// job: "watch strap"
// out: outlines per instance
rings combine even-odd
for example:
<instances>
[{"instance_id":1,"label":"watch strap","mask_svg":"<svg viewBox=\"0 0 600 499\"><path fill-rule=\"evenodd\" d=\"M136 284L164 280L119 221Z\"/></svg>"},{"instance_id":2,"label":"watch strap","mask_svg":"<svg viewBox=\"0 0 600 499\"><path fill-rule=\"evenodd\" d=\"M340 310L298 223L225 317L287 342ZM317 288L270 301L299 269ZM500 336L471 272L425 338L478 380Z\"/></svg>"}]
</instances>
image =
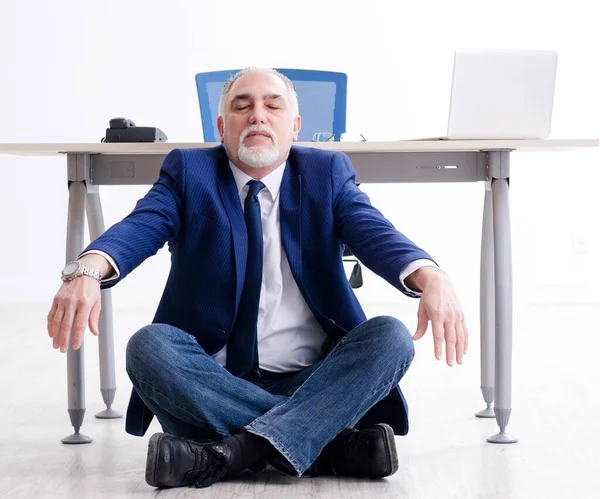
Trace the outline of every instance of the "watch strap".
<instances>
[{"instance_id":1,"label":"watch strap","mask_svg":"<svg viewBox=\"0 0 600 499\"><path fill-rule=\"evenodd\" d=\"M63 281L67 282L72 280L83 275L95 278L100 283L102 279L102 276L99 270L95 268L81 263L77 261L74 261L69 263L63 272L61 278ZM65 274L65 271L68 266L73 264L77 264L77 267L75 271Z\"/></svg>"},{"instance_id":2,"label":"watch strap","mask_svg":"<svg viewBox=\"0 0 600 499\"><path fill-rule=\"evenodd\" d=\"M82 264L80 271L80 275L86 275L94 278L99 282L101 282L102 278L101 274L99 270Z\"/></svg>"}]
</instances>

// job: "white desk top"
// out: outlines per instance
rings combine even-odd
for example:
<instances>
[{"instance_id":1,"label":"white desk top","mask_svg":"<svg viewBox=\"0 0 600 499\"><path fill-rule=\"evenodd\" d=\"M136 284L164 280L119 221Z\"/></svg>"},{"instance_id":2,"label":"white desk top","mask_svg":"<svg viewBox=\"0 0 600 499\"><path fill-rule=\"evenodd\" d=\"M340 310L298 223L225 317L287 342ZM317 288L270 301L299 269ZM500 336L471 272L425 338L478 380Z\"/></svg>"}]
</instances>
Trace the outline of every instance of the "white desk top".
<instances>
[{"instance_id":1,"label":"white desk top","mask_svg":"<svg viewBox=\"0 0 600 499\"><path fill-rule=\"evenodd\" d=\"M294 145L351 153L408 152L462 152L510 149L520 151L549 151L575 149L600 146L598 139L549 139L545 140L408 140L381 142L372 141L364 142L298 142ZM218 143L167 143L0 143L0 154L31 156L54 155L70 153L135 154L166 154L170 151L177 148L201 148L214 146Z\"/></svg>"}]
</instances>

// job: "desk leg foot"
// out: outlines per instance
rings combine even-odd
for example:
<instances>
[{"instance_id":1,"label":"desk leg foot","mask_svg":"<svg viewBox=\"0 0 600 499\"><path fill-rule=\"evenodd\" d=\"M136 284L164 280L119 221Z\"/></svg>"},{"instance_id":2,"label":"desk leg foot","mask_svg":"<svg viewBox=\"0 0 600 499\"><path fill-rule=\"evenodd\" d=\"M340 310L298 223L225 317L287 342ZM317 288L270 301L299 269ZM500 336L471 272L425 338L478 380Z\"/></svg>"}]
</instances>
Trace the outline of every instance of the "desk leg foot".
<instances>
[{"instance_id":1,"label":"desk leg foot","mask_svg":"<svg viewBox=\"0 0 600 499\"><path fill-rule=\"evenodd\" d=\"M510 418L510 414L512 409L498 409L496 406L495 410L496 414L496 421L500 429L500 433L493 435L487 439L489 443L496 444L513 444L519 441L519 439L505 432L508 425L508 421Z\"/></svg>"},{"instance_id":2,"label":"desk leg foot","mask_svg":"<svg viewBox=\"0 0 600 499\"><path fill-rule=\"evenodd\" d=\"M501 432L488 438L487 441L490 443L504 444L508 444L517 443L518 439L515 437L511 435L504 432Z\"/></svg>"},{"instance_id":3,"label":"desk leg foot","mask_svg":"<svg viewBox=\"0 0 600 499\"><path fill-rule=\"evenodd\" d=\"M108 405L106 410L101 411L95 415L96 418L101 419L117 419L122 417L122 413L119 412L113 409L109 406Z\"/></svg>"},{"instance_id":4,"label":"desk leg foot","mask_svg":"<svg viewBox=\"0 0 600 499\"><path fill-rule=\"evenodd\" d=\"M73 434L66 437L61 440L63 444L80 444L91 443L92 439L89 437L80 433L79 431L83 422L85 411L85 409L70 409L68 410L71 422L75 430Z\"/></svg>"},{"instance_id":5,"label":"desk leg foot","mask_svg":"<svg viewBox=\"0 0 600 499\"><path fill-rule=\"evenodd\" d=\"M486 418L490 419L495 418L495 414L493 409L492 409L490 405L488 405L487 408L475 413L475 416L479 418Z\"/></svg>"},{"instance_id":6,"label":"desk leg foot","mask_svg":"<svg viewBox=\"0 0 600 499\"><path fill-rule=\"evenodd\" d=\"M78 432L75 432L75 433L66 437L61 440L63 444L84 444L91 443L93 440L89 437L85 435Z\"/></svg>"},{"instance_id":7,"label":"desk leg foot","mask_svg":"<svg viewBox=\"0 0 600 499\"><path fill-rule=\"evenodd\" d=\"M483 410L476 413L475 416L479 418L495 418L495 413L492 408L492 404L494 399L494 391L493 387L487 386L482 386L481 389L484 400L486 403L486 409Z\"/></svg>"},{"instance_id":8,"label":"desk leg foot","mask_svg":"<svg viewBox=\"0 0 600 499\"><path fill-rule=\"evenodd\" d=\"M505 432L506 427L507 427L511 412L511 409L503 409L495 408L496 418L498 424L500 428L500 432L499 433L488 438L487 441L491 443L509 444L518 442L517 438Z\"/></svg>"},{"instance_id":9,"label":"desk leg foot","mask_svg":"<svg viewBox=\"0 0 600 499\"><path fill-rule=\"evenodd\" d=\"M116 389L101 389L102 397L107 407L106 409L96 414L95 417L99 419L117 419L122 417L121 413L111 408L114 400Z\"/></svg>"}]
</instances>

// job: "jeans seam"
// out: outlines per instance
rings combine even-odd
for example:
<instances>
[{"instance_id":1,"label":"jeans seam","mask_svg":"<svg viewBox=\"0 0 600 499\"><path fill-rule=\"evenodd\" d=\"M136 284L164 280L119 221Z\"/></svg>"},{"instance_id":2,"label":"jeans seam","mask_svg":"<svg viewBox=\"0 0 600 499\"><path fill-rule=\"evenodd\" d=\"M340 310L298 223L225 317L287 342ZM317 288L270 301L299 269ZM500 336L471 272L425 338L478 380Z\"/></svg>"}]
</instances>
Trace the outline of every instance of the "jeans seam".
<instances>
[{"instance_id":1,"label":"jeans seam","mask_svg":"<svg viewBox=\"0 0 600 499\"><path fill-rule=\"evenodd\" d=\"M284 396L289 397L293 396L293 394L311 377L309 376L310 377L306 379L303 384L299 386L291 389L286 392Z\"/></svg>"},{"instance_id":2,"label":"jeans seam","mask_svg":"<svg viewBox=\"0 0 600 499\"><path fill-rule=\"evenodd\" d=\"M125 371L139 383L137 384L145 384L149 389L149 391L154 392L159 395L165 398L173 405L181 410L187 414L193 419L197 419L197 417L187 408L173 401L168 395L157 389L152 385L151 381L134 374L128 369ZM202 423L208 425L215 431L219 434L225 437L231 435L226 431L224 432L219 429L213 425L203 420ZM193 425L195 423L188 423ZM158 402L156 402L159 406Z\"/></svg>"}]
</instances>

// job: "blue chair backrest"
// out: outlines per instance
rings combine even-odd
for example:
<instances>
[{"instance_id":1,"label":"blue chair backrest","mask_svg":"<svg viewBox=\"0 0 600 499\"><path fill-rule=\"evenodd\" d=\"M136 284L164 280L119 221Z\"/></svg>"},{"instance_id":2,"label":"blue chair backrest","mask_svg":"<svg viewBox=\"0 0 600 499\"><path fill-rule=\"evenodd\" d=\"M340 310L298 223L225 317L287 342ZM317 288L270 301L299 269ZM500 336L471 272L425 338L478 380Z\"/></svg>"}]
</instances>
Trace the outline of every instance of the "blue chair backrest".
<instances>
[{"instance_id":1,"label":"blue chair backrest","mask_svg":"<svg viewBox=\"0 0 600 499\"><path fill-rule=\"evenodd\" d=\"M297 93L299 102L299 113L302 119L302 126L298 139L300 141L311 141L314 133L321 132L334 133L334 140L339 141L341 134L345 132L346 122L347 88L347 75L343 73L324 71L295 69L275 68L289 78L293 83ZM239 70L227 70L199 73L195 77L199 102L203 132L205 142L219 142L219 135L216 123L219 102L223 85Z\"/></svg>"}]
</instances>

